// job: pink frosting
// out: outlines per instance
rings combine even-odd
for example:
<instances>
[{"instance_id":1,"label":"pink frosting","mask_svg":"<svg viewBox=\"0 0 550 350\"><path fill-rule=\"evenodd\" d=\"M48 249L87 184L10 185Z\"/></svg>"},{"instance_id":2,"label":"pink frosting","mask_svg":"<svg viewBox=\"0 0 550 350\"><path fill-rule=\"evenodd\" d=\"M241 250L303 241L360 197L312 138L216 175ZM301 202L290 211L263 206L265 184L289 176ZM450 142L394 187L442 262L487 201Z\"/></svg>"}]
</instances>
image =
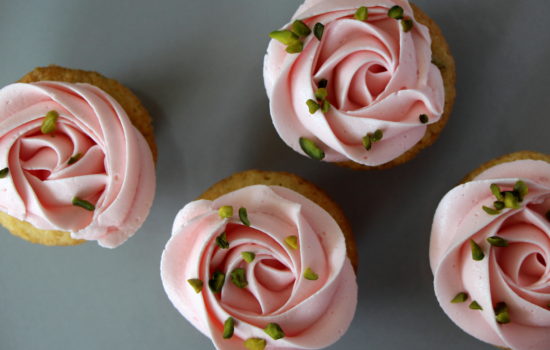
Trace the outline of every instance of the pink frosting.
<instances>
[{"instance_id":1,"label":"pink frosting","mask_svg":"<svg viewBox=\"0 0 550 350\"><path fill-rule=\"evenodd\" d=\"M141 226L149 212L155 192L155 177L152 153L141 133L133 126L123 108L110 96L100 89L91 85L44 81L30 84L17 83L9 85L0 90L0 168L9 168L9 176L0 180L0 210L16 218L30 223L39 229L69 231L74 239L97 240L101 246L113 248L123 243ZM57 111L59 115L54 134L43 134L40 129L45 116L51 110ZM89 211L71 204L74 197L78 197L95 205L95 211ZM74 163L69 165L69 159L79 153L83 156Z\"/></svg>"},{"instance_id":2,"label":"pink frosting","mask_svg":"<svg viewBox=\"0 0 550 350\"><path fill-rule=\"evenodd\" d=\"M544 217L550 208L550 164L543 161L519 160L494 166L477 177L472 181L454 188L442 200L435 215L432 231L430 254L431 267L435 277L435 292L441 307L454 322L465 331L479 339L494 345L519 350L548 350L550 342L550 222ZM490 184L498 184L502 190L511 190L518 179L524 180L530 190L521 204L521 209L503 209L499 215L490 215L481 209L483 205L493 208L494 197L490 190ZM508 305L511 322L506 324L497 323L493 308L502 301ZM485 253L484 260L474 261L471 256L470 239L478 243ZM509 241L509 247L493 247L485 240L492 236L499 236ZM450 302L461 291L470 295L468 302L454 304ZM483 311L469 309L468 305L473 299L483 307Z\"/></svg>"},{"instance_id":3,"label":"pink frosting","mask_svg":"<svg viewBox=\"0 0 550 350\"><path fill-rule=\"evenodd\" d=\"M346 254L345 239L339 226L329 214L310 200L286 188L257 185L244 188L222 196L214 201L200 200L189 203L180 211L175 220L171 237L162 256L161 273L163 284L168 297L183 316L205 335L211 338L217 349L245 349L244 340L252 337L265 339L270 349L312 349L326 347L340 338L351 323L357 303L357 288L354 271ZM213 271L225 272L226 278L221 294L215 294L207 287ZM236 267L245 269L248 286L241 289L231 282L229 275ZM285 333L285 338L273 341L263 330L268 323L278 323ZM234 336L230 339L222 339L223 323L230 316L236 320ZM236 213L231 219L221 219L217 209L225 205L232 205ZM241 224L236 212L241 206L247 209L250 227ZM229 249L220 249L214 241L222 232L226 232ZM197 278L204 282L204 287L198 295L186 280ZM283 240L290 235L298 236L299 249L290 249ZM304 279L303 274L308 267L320 276L316 281ZM240 253L246 251L255 253L255 260L246 264Z\"/></svg>"},{"instance_id":4,"label":"pink frosting","mask_svg":"<svg viewBox=\"0 0 550 350\"><path fill-rule=\"evenodd\" d=\"M273 123L282 139L297 152L304 154L299 144L300 137L311 138L325 153L324 161L337 162L349 160L370 166L376 166L393 160L414 146L425 134L427 125L437 122L443 113L444 99L444 88L441 73L432 62L431 39L428 28L415 21L413 29L406 33L402 30L400 21L388 17L388 10L395 5L402 6L406 17L415 18L408 2L403 0L310 0L301 6L291 20L301 19L312 29L317 22L326 25L321 42L312 34L305 39L303 52L296 54L288 54L284 45L274 40L270 42L264 62L264 79L269 98ZM328 81L328 100L332 106L329 112L325 114L319 110L311 115L305 101L313 98L318 82L324 78ZM384 138L367 151L362 144L362 137L378 129L384 131ZM360 6L367 6L369 11L368 21L364 22L354 19L353 15ZM429 118L428 124L422 124L419 119L420 114L426 114Z\"/></svg>"}]
</instances>

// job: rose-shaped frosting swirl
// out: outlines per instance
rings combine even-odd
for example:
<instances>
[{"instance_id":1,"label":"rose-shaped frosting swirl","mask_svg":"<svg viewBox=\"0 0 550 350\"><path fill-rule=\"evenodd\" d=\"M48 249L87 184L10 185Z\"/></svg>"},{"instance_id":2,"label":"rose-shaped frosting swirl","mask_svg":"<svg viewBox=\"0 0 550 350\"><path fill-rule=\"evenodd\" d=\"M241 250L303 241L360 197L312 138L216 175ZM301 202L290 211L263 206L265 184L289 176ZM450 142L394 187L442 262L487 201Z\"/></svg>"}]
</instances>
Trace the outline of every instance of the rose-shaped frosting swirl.
<instances>
[{"instance_id":1,"label":"rose-shaped frosting swirl","mask_svg":"<svg viewBox=\"0 0 550 350\"><path fill-rule=\"evenodd\" d=\"M72 238L98 241L101 246L113 248L123 243L141 226L148 214L155 193L155 178L152 154L145 139L132 124L123 108L109 95L97 87L87 84L44 81L28 84L18 83L9 85L0 90L0 168L8 168L10 175L0 180L0 210L20 220L27 221L39 229L69 231ZM41 126L48 111L55 111L58 115L55 132L51 134L42 133ZM95 205L95 211L86 210L72 204L74 196Z\"/></svg>"},{"instance_id":2,"label":"rose-shaped frosting swirl","mask_svg":"<svg viewBox=\"0 0 550 350\"><path fill-rule=\"evenodd\" d=\"M280 349L310 349L328 346L340 338L347 329L353 317L357 301L357 287L352 266L346 255L345 239L339 226L329 214L310 200L287 188L275 186L253 185L224 195L213 201L201 200L191 202L182 209L175 220L171 237L162 256L161 269L162 281L168 297L183 316L204 334L210 337L217 349L245 349L244 341L250 338L264 339L269 347ZM250 226L243 225L236 213L229 219L221 218L217 209L223 206L242 207L247 209ZM208 286L208 282L216 271L225 273L225 282L220 293L213 292ZM277 323L286 335L283 339L273 340L262 330L270 323ZM238 268L244 269L248 286L239 289L231 280L230 273ZM229 339L222 338L224 321L230 317L236 320L233 337ZM199 294L187 283L188 279L200 279L205 285ZM230 248L224 249L216 244L216 240L224 231ZM291 248L284 240L289 236L297 236L297 249ZM308 268L319 276L317 280L305 279L304 274ZM253 252L255 259L246 263L241 252Z\"/></svg>"},{"instance_id":3,"label":"rose-shaped frosting swirl","mask_svg":"<svg viewBox=\"0 0 550 350\"><path fill-rule=\"evenodd\" d=\"M264 76L273 122L279 134L288 145L298 152L305 154L298 140L303 137L313 140L325 153L324 160L332 162L351 161L370 166L377 166L391 161L413 147L425 134L427 125L437 122L443 113L444 101L444 89L442 77L438 68L432 62L430 29L415 21L411 31L404 32L400 21L388 16L388 10L394 6L402 6L406 18L414 19L413 11L406 0L310 0L300 7L292 20L300 19L313 30L316 23L324 24L324 32L320 41L312 34L304 39L303 51L298 54L287 53L283 44L274 40L270 42L264 64ZM314 97L321 80L327 80L328 100L332 106L326 114L319 110L312 115L305 102ZM367 152L362 141L363 137L378 130L383 130L384 138ZM355 13L360 6L368 7L368 21L354 20ZM418 119L424 113L429 119L425 125Z\"/></svg>"},{"instance_id":4,"label":"rose-shaped frosting swirl","mask_svg":"<svg viewBox=\"0 0 550 350\"><path fill-rule=\"evenodd\" d=\"M495 166L477 176L474 180L454 188L441 201L434 218L430 251L430 260L435 279L435 291L440 305L452 320L464 330L477 338L494 345L519 350L547 350L550 343L550 224L547 217L550 206L550 163L538 160L518 160ZM503 192L512 190L519 179L527 185L528 192L518 208L505 208L493 216L485 212L481 206L492 207L496 199L490 189L491 184L497 184ZM497 321L494 308L500 303L505 303L509 311L509 323ZM479 245L485 256L477 261L472 258L471 239ZM486 240L494 235L507 241L507 246L494 246ZM458 293L467 293L470 299L464 303L450 303ZM475 300L484 310L472 310L467 306Z\"/></svg>"}]
</instances>

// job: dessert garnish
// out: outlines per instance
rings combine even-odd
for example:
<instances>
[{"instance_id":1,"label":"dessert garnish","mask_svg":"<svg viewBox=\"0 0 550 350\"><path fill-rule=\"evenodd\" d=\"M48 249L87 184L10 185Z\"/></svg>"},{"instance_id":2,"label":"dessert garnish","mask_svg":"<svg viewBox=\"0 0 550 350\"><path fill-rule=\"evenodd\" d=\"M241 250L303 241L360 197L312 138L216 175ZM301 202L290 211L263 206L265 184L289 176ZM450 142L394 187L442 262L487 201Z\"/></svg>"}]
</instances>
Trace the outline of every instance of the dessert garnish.
<instances>
[{"instance_id":1,"label":"dessert garnish","mask_svg":"<svg viewBox=\"0 0 550 350\"><path fill-rule=\"evenodd\" d=\"M227 236L225 231L220 234L220 235L216 237L215 242L218 247L222 249L228 249L229 247L229 243L227 240Z\"/></svg>"},{"instance_id":2,"label":"dessert garnish","mask_svg":"<svg viewBox=\"0 0 550 350\"><path fill-rule=\"evenodd\" d=\"M513 191L501 191L500 187L496 184L490 184L490 190L497 200L493 204L494 208L483 206L482 207L483 210L490 215L495 215L499 214L502 209L507 208L518 209L521 207L520 204L528 193L528 188L524 181L519 180L515 183Z\"/></svg>"},{"instance_id":3,"label":"dessert garnish","mask_svg":"<svg viewBox=\"0 0 550 350\"><path fill-rule=\"evenodd\" d=\"M202 280L198 279L188 279L187 281L195 291L196 293L200 293L201 292L203 287L203 283Z\"/></svg>"},{"instance_id":4,"label":"dessert garnish","mask_svg":"<svg viewBox=\"0 0 550 350\"><path fill-rule=\"evenodd\" d=\"M301 37L305 37L311 34L311 30L303 21L299 20L295 20L292 25L292 31L296 34Z\"/></svg>"},{"instance_id":5,"label":"dessert garnish","mask_svg":"<svg viewBox=\"0 0 550 350\"><path fill-rule=\"evenodd\" d=\"M223 218L228 218L232 217L233 213L233 207L231 206L224 206L220 207L218 212L220 217Z\"/></svg>"},{"instance_id":6,"label":"dessert garnish","mask_svg":"<svg viewBox=\"0 0 550 350\"><path fill-rule=\"evenodd\" d=\"M0 178L6 178L9 173L9 168L7 167L5 168L0 170Z\"/></svg>"},{"instance_id":7,"label":"dessert garnish","mask_svg":"<svg viewBox=\"0 0 550 350\"><path fill-rule=\"evenodd\" d=\"M405 18L401 20L401 24L402 28L405 33L410 31L413 27L414 23L411 18Z\"/></svg>"},{"instance_id":8,"label":"dessert garnish","mask_svg":"<svg viewBox=\"0 0 550 350\"><path fill-rule=\"evenodd\" d=\"M482 312L483 308L478 304L480 303L477 303L477 300L476 302L475 300L470 303L469 308L473 310L481 310Z\"/></svg>"},{"instance_id":9,"label":"dessert garnish","mask_svg":"<svg viewBox=\"0 0 550 350\"><path fill-rule=\"evenodd\" d=\"M56 123L59 115L57 111L53 110L48 112L47 113L42 123L41 128L41 132L44 134L49 134L55 132L56 128Z\"/></svg>"},{"instance_id":10,"label":"dessert garnish","mask_svg":"<svg viewBox=\"0 0 550 350\"><path fill-rule=\"evenodd\" d=\"M68 162L68 165L71 165L75 163L82 157L82 153L78 153L73 156L71 157L70 158Z\"/></svg>"},{"instance_id":11,"label":"dessert garnish","mask_svg":"<svg viewBox=\"0 0 550 350\"><path fill-rule=\"evenodd\" d=\"M247 349L252 350L264 350L266 346L266 342L264 339L256 338L248 338L244 343L244 345Z\"/></svg>"},{"instance_id":12,"label":"dessert garnish","mask_svg":"<svg viewBox=\"0 0 550 350\"><path fill-rule=\"evenodd\" d=\"M366 150L370 150L371 149L373 144L376 142L380 141L383 137L383 131L379 129L378 129L373 133L368 133L366 136L362 138L362 141L363 145Z\"/></svg>"},{"instance_id":13,"label":"dessert garnish","mask_svg":"<svg viewBox=\"0 0 550 350\"><path fill-rule=\"evenodd\" d=\"M73 206L77 206L85 209L89 211L93 211L95 210L95 206L91 203L85 200L81 199L77 197L74 197L72 201Z\"/></svg>"},{"instance_id":14,"label":"dessert garnish","mask_svg":"<svg viewBox=\"0 0 550 350\"><path fill-rule=\"evenodd\" d=\"M419 117L420 122L423 124L424 124L428 123L429 119L429 117L425 114L421 114Z\"/></svg>"},{"instance_id":15,"label":"dessert garnish","mask_svg":"<svg viewBox=\"0 0 550 350\"><path fill-rule=\"evenodd\" d=\"M235 321L232 317L228 317L226 321L224 323L223 338L225 339L229 339L233 336L234 332Z\"/></svg>"},{"instance_id":16,"label":"dessert garnish","mask_svg":"<svg viewBox=\"0 0 550 350\"><path fill-rule=\"evenodd\" d=\"M251 263L255 258L255 253L246 251L245 252L241 252L241 255L243 258L247 263Z\"/></svg>"},{"instance_id":17,"label":"dessert garnish","mask_svg":"<svg viewBox=\"0 0 550 350\"><path fill-rule=\"evenodd\" d=\"M391 18L398 20L403 19L404 12L403 8L397 5L390 8L390 10L388 12L388 16Z\"/></svg>"},{"instance_id":18,"label":"dessert garnish","mask_svg":"<svg viewBox=\"0 0 550 350\"><path fill-rule=\"evenodd\" d=\"M483 260L484 256L485 256L480 246L472 239L473 240L470 240L471 251L473 260L478 261L479 261Z\"/></svg>"},{"instance_id":19,"label":"dessert garnish","mask_svg":"<svg viewBox=\"0 0 550 350\"><path fill-rule=\"evenodd\" d=\"M508 307L506 303L502 302L501 302L496 305L494 310L495 314L496 320L499 324L506 324L510 322L510 317Z\"/></svg>"},{"instance_id":20,"label":"dessert garnish","mask_svg":"<svg viewBox=\"0 0 550 350\"><path fill-rule=\"evenodd\" d=\"M225 280L225 274L219 271L215 271L213 274L212 279L210 279L208 283L210 288L213 293L220 293L224 284Z\"/></svg>"},{"instance_id":21,"label":"dessert garnish","mask_svg":"<svg viewBox=\"0 0 550 350\"><path fill-rule=\"evenodd\" d=\"M309 267L305 270L304 275L304 277L308 280L317 280L319 276L310 268Z\"/></svg>"},{"instance_id":22,"label":"dessert garnish","mask_svg":"<svg viewBox=\"0 0 550 350\"><path fill-rule=\"evenodd\" d=\"M240 288L244 288L248 286L248 285L245 274L245 270L242 268L236 268L231 272L230 276L233 283L235 285Z\"/></svg>"},{"instance_id":23,"label":"dessert garnish","mask_svg":"<svg viewBox=\"0 0 550 350\"><path fill-rule=\"evenodd\" d=\"M363 6L359 8L358 8L354 15L355 19L362 21L366 21L368 18L368 8L364 6Z\"/></svg>"},{"instance_id":24,"label":"dessert garnish","mask_svg":"<svg viewBox=\"0 0 550 350\"><path fill-rule=\"evenodd\" d=\"M468 294L464 292L460 292L462 293L458 293L451 301L451 303L462 303L468 300Z\"/></svg>"},{"instance_id":25,"label":"dessert garnish","mask_svg":"<svg viewBox=\"0 0 550 350\"><path fill-rule=\"evenodd\" d=\"M316 38L320 41L322 38L324 31L324 25L321 23L316 23L314 27L314 34Z\"/></svg>"},{"instance_id":26,"label":"dessert garnish","mask_svg":"<svg viewBox=\"0 0 550 350\"><path fill-rule=\"evenodd\" d=\"M294 250L298 249L298 237L294 235L292 235L285 238L285 242L287 246Z\"/></svg>"},{"instance_id":27,"label":"dessert garnish","mask_svg":"<svg viewBox=\"0 0 550 350\"><path fill-rule=\"evenodd\" d=\"M308 105L309 112L310 114L314 114L315 113L320 109L320 105L315 101L312 99L308 99L306 102L307 107Z\"/></svg>"},{"instance_id":28,"label":"dessert garnish","mask_svg":"<svg viewBox=\"0 0 550 350\"><path fill-rule=\"evenodd\" d=\"M486 239L492 246L499 247L507 247L509 244L507 240L502 238L502 237L497 236L493 236Z\"/></svg>"},{"instance_id":29,"label":"dessert garnish","mask_svg":"<svg viewBox=\"0 0 550 350\"><path fill-rule=\"evenodd\" d=\"M269 335L272 339L277 340L283 338L284 338L285 335L283 331L280 326L276 323L270 323L264 328L264 332Z\"/></svg>"},{"instance_id":30,"label":"dessert garnish","mask_svg":"<svg viewBox=\"0 0 550 350\"><path fill-rule=\"evenodd\" d=\"M239 210L239 217L242 223L247 226L250 226L250 221L249 221L246 208L242 207Z\"/></svg>"},{"instance_id":31,"label":"dessert garnish","mask_svg":"<svg viewBox=\"0 0 550 350\"><path fill-rule=\"evenodd\" d=\"M313 159L318 160L322 160L325 156L325 155L324 151L319 148L313 141L309 139L304 137L300 137L299 142L302 149L307 155Z\"/></svg>"}]
</instances>

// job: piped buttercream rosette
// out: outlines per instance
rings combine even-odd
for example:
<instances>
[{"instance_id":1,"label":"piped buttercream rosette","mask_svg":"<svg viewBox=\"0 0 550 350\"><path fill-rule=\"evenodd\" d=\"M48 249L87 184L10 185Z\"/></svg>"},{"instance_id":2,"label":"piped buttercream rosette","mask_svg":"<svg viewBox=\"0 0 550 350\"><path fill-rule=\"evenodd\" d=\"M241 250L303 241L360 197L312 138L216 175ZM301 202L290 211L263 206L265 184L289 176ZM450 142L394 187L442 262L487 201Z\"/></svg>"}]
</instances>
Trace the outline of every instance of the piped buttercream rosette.
<instances>
[{"instance_id":1,"label":"piped buttercream rosette","mask_svg":"<svg viewBox=\"0 0 550 350\"><path fill-rule=\"evenodd\" d=\"M139 228L147 216L153 200L155 189L154 165L151 151L143 136L132 124L123 108L109 95L102 90L89 84L44 81L27 84L19 83L9 85L0 90L0 167L7 173L0 181L0 210L41 230L56 230L70 232L73 239L96 240L101 246L113 248L121 244Z\"/></svg>"},{"instance_id":2,"label":"piped buttercream rosette","mask_svg":"<svg viewBox=\"0 0 550 350\"><path fill-rule=\"evenodd\" d=\"M516 350L547 350L550 342L550 165L547 161L523 159L504 163L489 168L470 181L451 190L442 200L435 215L431 238L430 259L435 279L435 292L441 307L456 324L468 333L493 345Z\"/></svg>"},{"instance_id":3,"label":"piped buttercream rosette","mask_svg":"<svg viewBox=\"0 0 550 350\"><path fill-rule=\"evenodd\" d=\"M441 72L432 62L431 39L429 29L415 20L413 10L407 1L397 0L369 1L357 0L308 0L300 7L288 25L273 33L264 62L264 81L270 101L271 116L276 129L284 141L296 151L314 158L332 162L352 161L367 166L378 166L394 160L415 146L424 136L428 126L439 121L444 111L445 91Z\"/></svg>"},{"instance_id":4,"label":"piped buttercream rosette","mask_svg":"<svg viewBox=\"0 0 550 350\"><path fill-rule=\"evenodd\" d=\"M162 256L161 269L162 280L167 295L179 312L205 335L211 338L217 349L261 349L265 347L281 349L312 349L326 347L340 338L347 329L353 317L357 300L357 287L352 266L346 255L345 239L338 225L328 213L307 198L287 188L275 186L253 185L224 195L213 201L199 200L189 203L180 211L175 220L171 237Z\"/></svg>"}]
</instances>

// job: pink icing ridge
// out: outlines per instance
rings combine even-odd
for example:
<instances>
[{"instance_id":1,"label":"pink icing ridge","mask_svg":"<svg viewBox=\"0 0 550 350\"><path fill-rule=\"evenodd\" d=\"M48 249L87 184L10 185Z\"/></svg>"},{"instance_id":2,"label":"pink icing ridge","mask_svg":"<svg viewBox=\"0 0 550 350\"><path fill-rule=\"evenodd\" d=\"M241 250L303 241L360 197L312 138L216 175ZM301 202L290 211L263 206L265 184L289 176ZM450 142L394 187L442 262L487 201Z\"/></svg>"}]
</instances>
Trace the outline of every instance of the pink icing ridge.
<instances>
[{"instance_id":1,"label":"pink icing ridge","mask_svg":"<svg viewBox=\"0 0 550 350\"><path fill-rule=\"evenodd\" d=\"M316 141L326 153L324 160L332 162L351 160L365 165L374 166L389 162L413 147L424 136L427 125L438 121L443 113L444 97L443 81L439 69L431 63L431 39L428 28L417 22L409 33L403 32L399 21L388 17L388 9L395 5L402 6L406 16L414 18L413 12L407 1L314 0L305 2L291 19L302 19L311 29L318 21L326 26L321 43L313 34L305 38L303 51L299 54L289 54L285 52L285 46L274 40L270 42L264 62L264 78L274 125L282 139L297 152L304 154L299 144L299 137L307 137ZM311 115L305 102L309 99L314 99L315 84L322 79L327 79L331 109L326 115L319 111ZM378 129L384 130L384 139L367 152L361 141L366 134ZM353 19L353 15L359 6L369 6L369 21L363 22ZM419 121L420 114L427 114L429 118L429 124L423 124Z\"/></svg>"},{"instance_id":2,"label":"pink icing ridge","mask_svg":"<svg viewBox=\"0 0 550 350\"><path fill-rule=\"evenodd\" d=\"M161 276L166 293L174 305L183 316L205 335L211 338L217 349L244 349L243 341L251 337L266 339L268 345L278 349L312 349L325 347L335 342L345 333L353 317L357 301L357 286L353 269L346 255L345 240L338 225L327 212L303 196L283 187L258 185L247 187L225 195L213 201L199 200L187 204L176 217L171 237L163 253L161 264ZM236 214L232 219L221 219L218 214L218 208L224 205L247 208L251 226L247 227L241 224ZM226 273L226 280L220 296L215 295L208 287L208 280L215 269ZM249 287L241 290L230 281L229 274L236 267L245 268ZM263 332L263 328L270 322L279 324L285 332L285 338L274 341ZM230 340L222 338L222 324L230 316L236 319L235 335ZM213 241L225 230L230 246L226 251L217 247ZM185 282L192 278L200 278L205 284L199 295ZM293 250L287 247L283 240L291 234L299 237L299 250ZM320 276L315 282L300 277L308 266ZM252 251L257 255L250 264L243 261L241 255L242 251Z\"/></svg>"},{"instance_id":3,"label":"pink icing ridge","mask_svg":"<svg viewBox=\"0 0 550 350\"><path fill-rule=\"evenodd\" d=\"M454 188L443 198L435 214L430 245L430 261L434 277L435 292L441 307L454 322L466 332L488 343L517 350L546 350L550 341L550 225L544 214L550 209L550 164L544 161L528 160L518 160L497 165L483 172L472 181ZM492 216L482 211L482 205L493 207L494 197L489 188L492 183L498 184L502 190L510 190L518 179L522 179L530 189L520 209L504 209L500 214ZM496 322L493 307L500 302L504 302L509 306L511 323L502 325ZM473 261L469 245L470 239L474 239L486 253L483 261ZM496 235L509 241L509 247L491 247L485 239ZM460 292L467 292L470 297L467 303L451 304L451 300ZM474 299L483 307L483 311L471 310L467 306Z\"/></svg>"},{"instance_id":4,"label":"pink icing ridge","mask_svg":"<svg viewBox=\"0 0 550 350\"><path fill-rule=\"evenodd\" d=\"M112 97L97 87L87 84L44 81L30 84L17 83L9 85L0 90L0 163L9 168L9 176L0 180L0 210L18 219L26 221L40 229L69 231L74 239L97 240L101 246L113 248L123 243L140 227L148 215L155 194L155 175L152 154L146 141L139 131L132 125L125 111ZM52 110L59 112L55 136L41 134L40 129L45 114ZM90 201L96 208L93 212L71 205L74 196ZM72 165L68 164L69 158L80 152L83 156Z\"/></svg>"}]
</instances>

